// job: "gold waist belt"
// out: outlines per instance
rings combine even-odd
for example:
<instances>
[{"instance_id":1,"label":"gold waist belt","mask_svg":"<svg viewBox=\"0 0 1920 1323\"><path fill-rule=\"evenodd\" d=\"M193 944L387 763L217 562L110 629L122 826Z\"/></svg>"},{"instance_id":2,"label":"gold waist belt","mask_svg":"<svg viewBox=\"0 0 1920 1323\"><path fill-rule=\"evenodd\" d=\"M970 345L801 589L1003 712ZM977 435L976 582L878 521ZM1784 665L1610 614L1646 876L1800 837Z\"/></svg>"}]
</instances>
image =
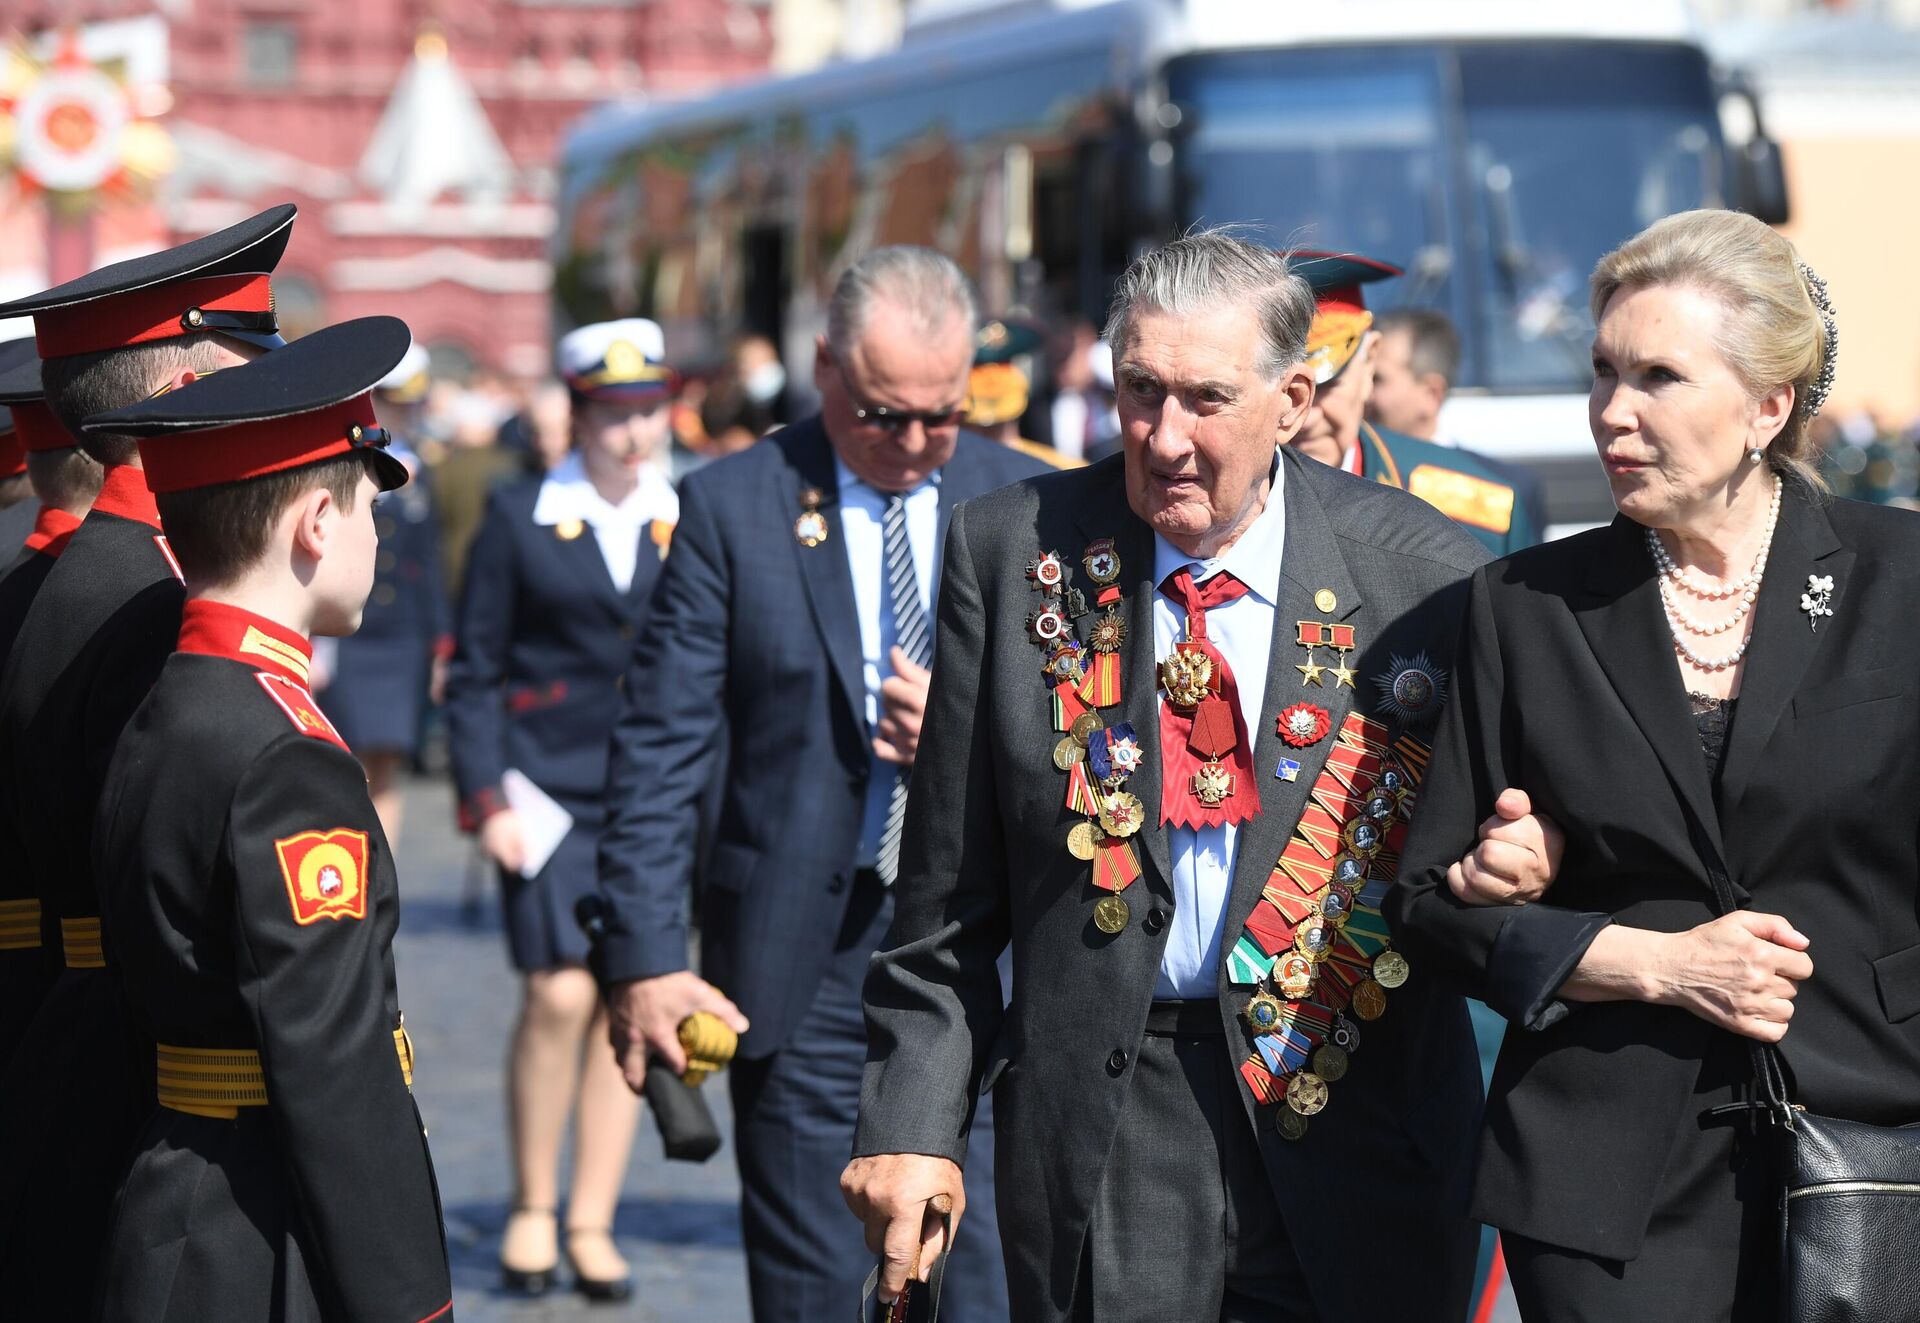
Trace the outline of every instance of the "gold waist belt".
<instances>
[{"instance_id":1,"label":"gold waist belt","mask_svg":"<svg viewBox=\"0 0 1920 1323\"><path fill-rule=\"evenodd\" d=\"M259 1054L254 1050L193 1048L159 1044L156 1050L158 1103L172 1110L219 1119L235 1119L241 1107L266 1107L268 1100ZM411 1089L413 1074L412 1043L403 1026L393 1031L394 1045L405 1082Z\"/></svg>"},{"instance_id":2,"label":"gold waist belt","mask_svg":"<svg viewBox=\"0 0 1920 1323\"><path fill-rule=\"evenodd\" d=\"M65 966L73 969L104 968L106 964L102 943L101 920L97 917L83 918L62 918L61 923Z\"/></svg>"},{"instance_id":3,"label":"gold waist belt","mask_svg":"<svg viewBox=\"0 0 1920 1323\"><path fill-rule=\"evenodd\" d=\"M36 949L41 946L40 920L41 910L39 899L0 900L0 950Z\"/></svg>"}]
</instances>

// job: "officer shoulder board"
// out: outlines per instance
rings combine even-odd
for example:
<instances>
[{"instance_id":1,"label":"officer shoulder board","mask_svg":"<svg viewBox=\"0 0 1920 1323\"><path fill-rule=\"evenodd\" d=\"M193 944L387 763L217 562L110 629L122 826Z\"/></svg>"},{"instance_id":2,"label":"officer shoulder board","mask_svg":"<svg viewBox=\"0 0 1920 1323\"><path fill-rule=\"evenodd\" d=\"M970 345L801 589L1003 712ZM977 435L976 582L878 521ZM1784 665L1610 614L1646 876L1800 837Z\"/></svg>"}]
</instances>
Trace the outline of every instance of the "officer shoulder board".
<instances>
[{"instance_id":1,"label":"officer shoulder board","mask_svg":"<svg viewBox=\"0 0 1920 1323\"><path fill-rule=\"evenodd\" d=\"M1457 522L1499 533L1508 533L1512 523L1516 492L1508 485L1463 472L1423 464L1413 468L1405 488Z\"/></svg>"},{"instance_id":2,"label":"officer shoulder board","mask_svg":"<svg viewBox=\"0 0 1920 1323\"><path fill-rule=\"evenodd\" d=\"M295 728L305 735L331 743L345 751L351 752L348 745L321 711L316 701L306 688L287 678L264 671L257 671L256 677L265 692L279 707Z\"/></svg>"}]
</instances>

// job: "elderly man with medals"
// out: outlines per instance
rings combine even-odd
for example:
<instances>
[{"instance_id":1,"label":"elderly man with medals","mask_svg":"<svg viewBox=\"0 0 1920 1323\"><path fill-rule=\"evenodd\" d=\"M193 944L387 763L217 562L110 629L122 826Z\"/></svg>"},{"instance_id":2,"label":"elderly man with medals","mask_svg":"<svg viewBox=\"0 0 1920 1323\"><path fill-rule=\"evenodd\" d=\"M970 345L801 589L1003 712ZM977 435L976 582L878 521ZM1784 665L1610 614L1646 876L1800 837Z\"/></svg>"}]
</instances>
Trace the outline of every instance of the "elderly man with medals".
<instances>
[{"instance_id":1,"label":"elderly man with medals","mask_svg":"<svg viewBox=\"0 0 1920 1323\"><path fill-rule=\"evenodd\" d=\"M1418 792L1446 688L1466 575L1486 558L1478 543L1423 501L1307 460L1289 446L1314 398L1305 345L1314 293L1280 255L1210 232L1140 256L1122 279L1111 320L1125 453L1084 470L1050 475L977 499L955 513L947 545L934 674L909 804L894 926L865 984L870 1046L859 1131L841 1189L881 1258L882 1299L928 1271L966 1210L960 1172L974 1099L994 1091L1000 1221L1015 1321L1142 1319L1458 1323L1466 1311L1477 1231L1460 1212L1481 1088L1464 1001L1396 953L1379 911ZM1490 826L1462 871L1551 869L1542 823L1527 817ZM1014 982L1003 1012L994 960L1011 943Z\"/></svg>"}]
</instances>

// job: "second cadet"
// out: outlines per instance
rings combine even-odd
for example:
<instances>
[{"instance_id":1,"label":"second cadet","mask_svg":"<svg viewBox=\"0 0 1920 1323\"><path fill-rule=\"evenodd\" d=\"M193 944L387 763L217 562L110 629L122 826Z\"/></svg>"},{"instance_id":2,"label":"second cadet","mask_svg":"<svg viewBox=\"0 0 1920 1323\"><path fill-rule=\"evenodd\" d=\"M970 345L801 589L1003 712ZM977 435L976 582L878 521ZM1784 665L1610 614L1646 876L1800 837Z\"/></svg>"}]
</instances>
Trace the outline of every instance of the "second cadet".
<instances>
[{"instance_id":1,"label":"second cadet","mask_svg":"<svg viewBox=\"0 0 1920 1323\"><path fill-rule=\"evenodd\" d=\"M602 825L609 731L641 615L666 554L680 506L664 470L674 373L665 365L663 333L652 321L632 319L581 327L560 340L558 362L571 396L573 452L549 474L494 493L469 555L447 688L450 749L465 822L500 869L512 962L524 977L524 997L508 1061L516 1195L499 1255L508 1289L537 1294L552 1286L563 1247L579 1290L595 1299L623 1299L630 1289L628 1268L610 1234L639 1108L606 1044L605 1013L586 963L588 945L574 918L575 901L596 889L596 854ZM571 1112L575 1119L574 1162L561 1244L558 1217L560 1148ZM557 811L565 815L563 838L537 825Z\"/></svg>"},{"instance_id":2,"label":"second cadet","mask_svg":"<svg viewBox=\"0 0 1920 1323\"><path fill-rule=\"evenodd\" d=\"M374 497L407 482L407 470L387 454L368 390L408 345L404 323L376 316L325 329L256 364L88 421L90 427L138 437L146 471L188 589L176 650L127 726L103 783L93 860L137 1030L152 1047L157 1099L115 1210L102 1285L104 1320L269 1319L415 1323L451 1317L451 1288L436 1180L411 1088L413 1056L400 1011L392 952L399 903L394 862L358 765L307 689L312 636L352 633L375 575Z\"/></svg>"},{"instance_id":3,"label":"second cadet","mask_svg":"<svg viewBox=\"0 0 1920 1323\"><path fill-rule=\"evenodd\" d=\"M1403 274L1395 265L1349 254L1297 251L1289 259L1314 288L1317 309L1308 337L1308 363L1316 375L1316 396L1306 422L1291 444L1314 458L1378 482L1411 491L1460 524L1499 557L1537 542L1541 533L1512 483L1477 454L1409 437L1374 425L1365 416L1373 378L1373 358L1379 342L1361 286Z\"/></svg>"}]
</instances>

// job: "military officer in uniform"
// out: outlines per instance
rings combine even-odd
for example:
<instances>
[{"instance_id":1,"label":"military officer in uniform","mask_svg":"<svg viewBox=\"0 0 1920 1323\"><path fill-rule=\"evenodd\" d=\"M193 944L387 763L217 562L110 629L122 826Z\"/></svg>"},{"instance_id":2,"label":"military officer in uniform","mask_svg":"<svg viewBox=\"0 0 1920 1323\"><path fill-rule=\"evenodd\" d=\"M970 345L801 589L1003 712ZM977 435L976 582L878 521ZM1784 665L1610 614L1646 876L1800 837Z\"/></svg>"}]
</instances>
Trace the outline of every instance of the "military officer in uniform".
<instances>
[{"instance_id":1,"label":"military officer in uniform","mask_svg":"<svg viewBox=\"0 0 1920 1323\"><path fill-rule=\"evenodd\" d=\"M390 842L398 846L402 809L400 770L417 759L429 701L436 697L445 663L453 648L451 609L441 579L438 526L431 491L425 482L412 481L376 500L375 521L380 540L375 580L358 632L315 651L325 662L325 679L316 675L317 691L325 697L330 718L365 766L371 794ZM415 343L397 367L375 387L375 396L383 413L404 417L428 389L428 355ZM392 428L388 451L417 479L422 462L403 434Z\"/></svg>"},{"instance_id":2,"label":"military officer in uniform","mask_svg":"<svg viewBox=\"0 0 1920 1323\"><path fill-rule=\"evenodd\" d=\"M0 808L14 826L15 862L29 870L40 902L43 940L65 963L0 1080L0 1279L19 1284L15 1304L24 1318L57 1317L73 1308L72 1292L91 1282L115 1182L152 1085L133 1073L114 981L112 939L103 932L89 849L100 780L124 722L149 688L177 638L184 591L132 438L95 429L81 443L105 468L98 498L42 584L0 677L0 762L11 794ZM246 362L279 342L268 277L287 243L296 208L285 204L180 247L115 264L0 308L0 319L32 315L47 404L76 437L85 416L125 406Z\"/></svg>"},{"instance_id":3,"label":"military officer in uniform","mask_svg":"<svg viewBox=\"0 0 1920 1323\"><path fill-rule=\"evenodd\" d=\"M387 454L369 390L409 343L404 323L378 316L327 328L258 363L89 420L92 429L138 437L146 471L188 586L176 651L127 725L102 785L93 857L115 950L160 1103L145 1125L114 1216L102 1285L105 1321L256 1319L414 1323L451 1317L451 1288L435 1176L411 1086L414 1061L398 999L391 943L399 918L394 860L357 763L308 690L312 634L348 634L356 627L375 572L374 496L407 482L407 469Z\"/></svg>"},{"instance_id":4,"label":"military officer in uniform","mask_svg":"<svg viewBox=\"0 0 1920 1323\"><path fill-rule=\"evenodd\" d=\"M993 317L982 323L975 337L976 354L969 382L965 422L971 429L1055 469L1083 467L1086 461L1020 435L1020 421L1029 408L1031 394L1029 377L1016 360L1033 354L1042 347L1040 331L1025 323Z\"/></svg>"},{"instance_id":5,"label":"military officer in uniform","mask_svg":"<svg viewBox=\"0 0 1920 1323\"><path fill-rule=\"evenodd\" d=\"M1314 404L1293 444L1309 456L1366 478L1413 492L1463 526L1497 556L1534 544L1541 536L1528 507L1507 476L1475 453L1409 437L1372 424L1365 417L1378 341L1362 291L1364 285L1403 274L1400 267L1349 254L1297 250L1290 259L1315 290L1316 312L1308 340L1309 362L1316 384Z\"/></svg>"},{"instance_id":6,"label":"military officer in uniform","mask_svg":"<svg viewBox=\"0 0 1920 1323\"><path fill-rule=\"evenodd\" d=\"M19 553L0 576L0 670L37 592L98 491L100 466L82 451L48 411L40 394L39 361L31 355L0 376L0 404L6 405L37 499L33 526ZM0 1063L8 1059L59 971L58 950L42 942L39 901L31 874L21 867L0 869ZM0 850L18 860L11 823L0 813ZM0 802L9 796L4 765L0 764Z\"/></svg>"},{"instance_id":7,"label":"military officer in uniform","mask_svg":"<svg viewBox=\"0 0 1920 1323\"><path fill-rule=\"evenodd\" d=\"M512 962L524 977L524 999L508 1063L516 1196L500 1253L503 1278L510 1289L535 1294L550 1287L561 1255L557 1216L560 1149L570 1112L577 1126L564 1246L578 1289L593 1299L623 1299L630 1289L630 1272L610 1237L614 1214L639 1109L605 1043L606 1022L573 906L596 888L596 853L604 820L608 737L639 623L669 547L680 506L666 471L670 402L675 381L659 326L642 318L583 326L562 338L556 353L572 406L573 452L547 475L495 491L469 553L448 687L450 746L464 820L501 871ZM545 860L530 859L528 794L558 803L572 824Z\"/></svg>"}]
</instances>

